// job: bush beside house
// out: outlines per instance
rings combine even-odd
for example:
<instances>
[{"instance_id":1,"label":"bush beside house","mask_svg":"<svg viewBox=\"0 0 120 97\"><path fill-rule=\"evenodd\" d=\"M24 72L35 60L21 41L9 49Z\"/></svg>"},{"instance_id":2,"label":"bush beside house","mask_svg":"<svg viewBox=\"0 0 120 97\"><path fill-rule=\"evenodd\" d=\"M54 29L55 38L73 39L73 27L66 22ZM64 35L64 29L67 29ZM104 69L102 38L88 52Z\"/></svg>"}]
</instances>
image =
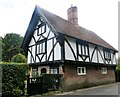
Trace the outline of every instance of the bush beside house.
<instances>
[{"instance_id":1,"label":"bush beside house","mask_svg":"<svg viewBox=\"0 0 120 97\"><path fill-rule=\"evenodd\" d=\"M15 55L14 55L11 60L11 62L22 63L26 63L26 59L25 55L24 55L20 53L19 53Z\"/></svg>"},{"instance_id":2,"label":"bush beside house","mask_svg":"<svg viewBox=\"0 0 120 97\"><path fill-rule=\"evenodd\" d=\"M13 96L11 97L15 96L19 96L24 95L25 89L25 81L27 78L28 66L27 64L15 63L0 63L0 64L2 67L2 96L10 96L8 97Z\"/></svg>"},{"instance_id":3,"label":"bush beside house","mask_svg":"<svg viewBox=\"0 0 120 97\"><path fill-rule=\"evenodd\" d=\"M116 81L119 82L120 82L120 58L117 59L117 65L116 70L115 74L116 72Z\"/></svg>"}]
</instances>

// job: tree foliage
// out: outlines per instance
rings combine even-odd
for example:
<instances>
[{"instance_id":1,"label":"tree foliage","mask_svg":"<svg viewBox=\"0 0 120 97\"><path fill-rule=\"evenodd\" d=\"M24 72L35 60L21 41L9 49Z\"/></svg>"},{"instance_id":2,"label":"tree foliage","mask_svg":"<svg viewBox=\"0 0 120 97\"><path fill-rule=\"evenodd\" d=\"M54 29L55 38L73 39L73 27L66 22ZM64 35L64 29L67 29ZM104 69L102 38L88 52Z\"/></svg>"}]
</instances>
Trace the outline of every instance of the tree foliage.
<instances>
[{"instance_id":1,"label":"tree foliage","mask_svg":"<svg viewBox=\"0 0 120 97\"><path fill-rule=\"evenodd\" d=\"M5 96L10 97L21 97L21 95L24 95L25 89L25 80L27 79L28 67L30 67L26 64L14 63L16 64L6 63L1 63L0 65L2 65L2 96L7 97Z\"/></svg>"},{"instance_id":2,"label":"tree foliage","mask_svg":"<svg viewBox=\"0 0 120 97\"><path fill-rule=\"evenodd\" d=\"M118 58L117 61L117 65L116 70L120 70L120 58Z\"/></svg>"},{"instance_id":3,"label":"tree foliage","mask_svg":"<svg viewBox=\"0 0 120 97\"><path fill-rule=\"evenodd\" d=\"M25 55L24 55L20 53L19 53L15 55L14 55L12 59L11 58L11 62L22 63L26 63L26 59Z\"/></svg>"},{"instance_id":4,"label":"tree foliage","mask_svg":"<svg viewBox=\"0 0 120 97\"><path fill-rule=\"evenodd\" d=\"M3 48L2 54L3 52L2 56L3 54L2 59L4 61L9 62L13 56L20 52L22 52L21 48L20 47L23 40L23 37L18 34L12 33L8 33L10 34L6 34L2 41L4 45L3 45L2 49Z\"/></svg>"},{"instance_id":5,"label":"tree foliage","mask_svg":"<svg viewBox=\"0 0 120 97\"><path fill-rule=\"evenodd\" d=\"M2 37L0 37L0 63L2 60L2 48L3 44L2 41Z\"/></svg>"}]
</instances>

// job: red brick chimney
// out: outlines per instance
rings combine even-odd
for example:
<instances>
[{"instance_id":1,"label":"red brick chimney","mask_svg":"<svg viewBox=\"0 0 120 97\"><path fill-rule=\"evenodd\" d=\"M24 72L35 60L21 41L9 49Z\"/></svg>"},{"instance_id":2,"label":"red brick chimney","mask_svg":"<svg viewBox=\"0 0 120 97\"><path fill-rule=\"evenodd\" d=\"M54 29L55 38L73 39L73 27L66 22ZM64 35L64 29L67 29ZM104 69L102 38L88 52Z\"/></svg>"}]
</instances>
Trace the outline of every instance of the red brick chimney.
<instances>
[{"instance_id":1,"label":"red brick chimney","mask_svg":"<svg viewBox=\"0 0 120 97\"><path fill-rule=\"evenodd\" d=\"M67 11L68 21L69 21L75 24L76 25L78 25L78 20L77 7L75 5L74 8L71 4L71 6Z\"/></svg>"}]
</instances>

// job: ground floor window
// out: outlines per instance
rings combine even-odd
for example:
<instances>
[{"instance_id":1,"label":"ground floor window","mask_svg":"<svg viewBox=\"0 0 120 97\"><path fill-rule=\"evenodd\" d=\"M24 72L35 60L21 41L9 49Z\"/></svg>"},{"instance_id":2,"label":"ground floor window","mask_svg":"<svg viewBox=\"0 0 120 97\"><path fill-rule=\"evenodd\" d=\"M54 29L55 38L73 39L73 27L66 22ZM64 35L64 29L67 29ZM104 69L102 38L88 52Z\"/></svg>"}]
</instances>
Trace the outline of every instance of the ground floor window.
<instances>
[{"instance_id":1,"label":"ground floor window","mask_svg":"<svg viewBox=\"0 0 120 97\"><path fill-rule=\"evenodd\" d=\"M78 75L86 75L86 67L77 67L77 71Z\"/></svg>"},{"instance_id":2,"label":"ground floor window","mask_svg":"<svg viewBox=\"0 0 120 97\"><path fill-rule=\"evenodd\" d=\"M101 68L101 73L103 74L107 74L107 68Z\"/></svg>"},{"instance_id":3,"label":"ground floor window","mask_svg":"<svg viewBox=\"0 0 120 97\"><path fill-rule=\"evenodd\" d=\"M58 68L50 68L50 74L58 74Z\"/></svg>"},{"instance_id":4,"label":"ground floor window","mask_svg":"<svg viewBox=\"0 0 120 97\"><path fill-rule=\"evenodd\" d=\"M33 68L32 71L32 77L37 77L38 75L38 69L37 68Z\"/></svg>"}]
</instances>

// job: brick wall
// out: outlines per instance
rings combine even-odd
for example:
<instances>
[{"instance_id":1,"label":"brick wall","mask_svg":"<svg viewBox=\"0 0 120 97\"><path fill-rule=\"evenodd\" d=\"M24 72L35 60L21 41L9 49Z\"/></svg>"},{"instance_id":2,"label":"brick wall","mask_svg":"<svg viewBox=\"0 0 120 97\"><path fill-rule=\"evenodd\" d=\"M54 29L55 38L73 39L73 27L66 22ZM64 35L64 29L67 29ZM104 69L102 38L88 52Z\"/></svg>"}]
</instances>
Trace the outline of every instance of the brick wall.
<instances>
[{"instance_id":1,"label":"brick wall","mask_svg":"<svg viewBox=\"0 0 120 97\"><path fill-rule=\"evenodd\" d=\"M86 67L86 75L78 75L77 72L77 67L82 67L84 66L70 65L65 65L65 71L62 82L62 88L66 91L67 91L79 88L87 87L95 85L108 83L113 82L115 82L115 77L114 68L112 67L107 67L107 74L104 74L104 76L101 72L101 67L97 67L89 66Z\"/></svg>"}]
</instances>

